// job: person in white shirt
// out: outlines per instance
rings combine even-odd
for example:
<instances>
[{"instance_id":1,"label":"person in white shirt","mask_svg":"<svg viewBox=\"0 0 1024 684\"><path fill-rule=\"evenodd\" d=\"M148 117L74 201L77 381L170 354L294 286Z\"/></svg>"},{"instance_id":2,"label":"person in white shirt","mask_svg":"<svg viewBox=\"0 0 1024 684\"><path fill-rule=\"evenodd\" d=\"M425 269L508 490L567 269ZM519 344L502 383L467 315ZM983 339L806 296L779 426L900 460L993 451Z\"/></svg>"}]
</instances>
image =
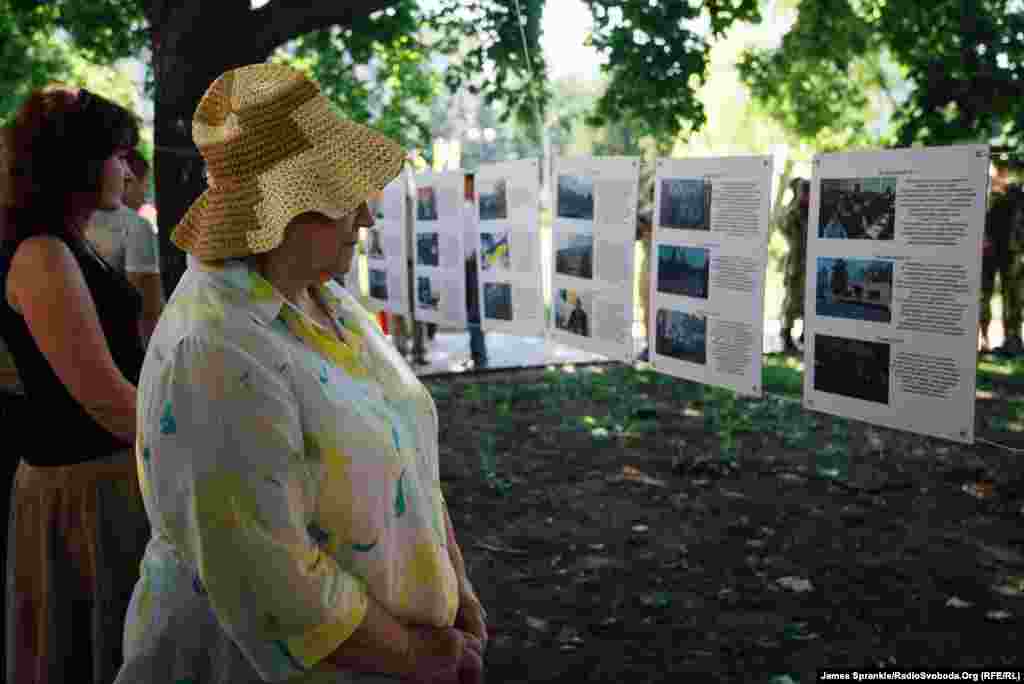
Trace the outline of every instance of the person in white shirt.
<instances>
[{"instance_id":1,"label":"person in white shirt","mask_svg":"<svg viewBox=\"0 0 1024 684\"><path fill-rule=\"evenodd\" d=\"M155 227L138 213L144 203L149 175L149 164L134 148L125 159L135 178L126 180L121 204L116 207L102 207L95 213L86 229L86 237L106 261L114 268L123 273L129 282L143 295L143 311L139 323L141 340L145 346L151 336L164 306L159 264L159 244Z\"/></svg>"}]
</instances>

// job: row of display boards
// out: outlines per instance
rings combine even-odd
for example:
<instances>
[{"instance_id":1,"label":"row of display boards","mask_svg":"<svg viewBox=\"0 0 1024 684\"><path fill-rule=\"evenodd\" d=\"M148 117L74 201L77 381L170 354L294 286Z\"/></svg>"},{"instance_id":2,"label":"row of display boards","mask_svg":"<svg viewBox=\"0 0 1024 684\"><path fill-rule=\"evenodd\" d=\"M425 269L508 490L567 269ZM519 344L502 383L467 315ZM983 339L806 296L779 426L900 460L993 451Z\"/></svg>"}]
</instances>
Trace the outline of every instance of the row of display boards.
<instances>
[{"instance_id":1,"label":"row of display boards","mask_svg":"<svg viewBox=\"0 0 1024 684\"><path fill-rule=\"evenodd\" d=\"M982 243L989 169L988 145L819 154L813 162L807 241L804 330L805 342L804 406L809 409L965 443L974 442L977 329ZM551 318L545 321L540 230L540 168L536 159L485 165L476 172L473 202L465 201L463 171L404 175L385 188L366 242L369 291L363 293L374 308L407 316L414 305L416 320L457 327L466 327L465 256L477 246L479 295L483 330L538 337L623 361L633 360L634 256L640 160L633 157L582 157L552 159ZM773 170L770 156L656 160L650 293L653 327L648 331L651 365L658 372L690 381L725 387L745 396L762 396L763 308ZM409 288L409 260L415 282Z\"/></svg>"}]
</instances>

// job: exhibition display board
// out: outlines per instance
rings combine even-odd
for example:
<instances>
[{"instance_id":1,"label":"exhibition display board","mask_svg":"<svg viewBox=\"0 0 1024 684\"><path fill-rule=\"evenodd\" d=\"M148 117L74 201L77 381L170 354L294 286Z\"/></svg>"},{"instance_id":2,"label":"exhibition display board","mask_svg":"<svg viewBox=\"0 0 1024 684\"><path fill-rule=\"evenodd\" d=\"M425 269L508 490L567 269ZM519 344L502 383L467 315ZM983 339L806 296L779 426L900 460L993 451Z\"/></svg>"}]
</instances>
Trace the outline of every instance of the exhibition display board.
<instances>
[{"instance_id":1,"label":"exhibition display board","mask_svg":"<svg viewBox=\"0 0 1024 684\"><path fill-rule=\"evenodd\" d=\"M554 159L552 177L553 209L551 276L552 304L549 339L616 360L630 360L634 353L632 331L634 307L634 254L639 176L639 159L635 157L579 157Z\"/></svg>"},{"instance_id":2,"label":"exhibition display board","mask_svg":"<svg viewBox=\"0 0 1024 684\"><path fill-rule=\"evenodd\" d=\"M818 155L814 160L810 207L805 298L805 350L804 407L892 428L973 444L974 429L980 274L989 164L989 147L973 145Z\"/></svg>"},{"instance_id":3,"label":"exhibition display board","mask_svg":"<svg viewBox=\"0 0 1024 684\"><path fill-rule=\"evenodd\" d=\"M475 176L475 231L473 235L479 257L477 261L482 326L484 330L540 338L545 332L539 208L540 172L538 159L527 159L480 166Z\"/></svg>"},{"instance_id":4,"label":"exhibition display board","mask_svg":"<svg viewBox=\"0 0 1024 684\"><path fill-rule=\"evenodd\" d=\"M648 332L651 363L656 371L687 380L729 388L741 395L762 396L763 308L765 275L767 266L772 174L771 156L704 158L656 160L650 295L653 326Z\"/></svg>"}]
</instances>

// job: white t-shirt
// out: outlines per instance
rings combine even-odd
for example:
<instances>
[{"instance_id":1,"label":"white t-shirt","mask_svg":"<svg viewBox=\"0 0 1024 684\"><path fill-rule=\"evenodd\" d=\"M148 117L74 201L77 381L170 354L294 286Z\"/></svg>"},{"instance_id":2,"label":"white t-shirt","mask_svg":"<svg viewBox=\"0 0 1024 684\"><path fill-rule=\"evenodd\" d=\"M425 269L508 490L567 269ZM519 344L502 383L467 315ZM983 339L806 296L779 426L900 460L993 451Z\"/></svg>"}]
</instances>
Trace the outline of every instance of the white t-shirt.
<instances>
[{"instance_id":1,"label":"white t-shirt","mask_svg":"<svg viewBox=\"0 0 1024 684\"><path fill-rule=\"evenodd\" d=\"M131 208L123 206L115 210L99 210L95 212L86 229L85 236L110 265L123 273L159 273L159 249L157 233L150 222L140 216Z\"/></svg>"}]
</instances>

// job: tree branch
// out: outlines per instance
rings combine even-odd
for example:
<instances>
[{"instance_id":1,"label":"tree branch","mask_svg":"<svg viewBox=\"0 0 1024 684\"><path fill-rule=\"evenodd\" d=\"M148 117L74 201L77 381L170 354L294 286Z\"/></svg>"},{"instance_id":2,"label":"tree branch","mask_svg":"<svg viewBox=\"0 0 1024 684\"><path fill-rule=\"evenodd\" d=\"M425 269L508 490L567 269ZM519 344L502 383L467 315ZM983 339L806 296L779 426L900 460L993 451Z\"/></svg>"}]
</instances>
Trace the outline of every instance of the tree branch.
<instances>
[{"instance_id":1,"label":"tree branch","mask_svg":"<svg viewBox=\"0 0 1024 684\"><path fill-rule=\"evenodd\" d=\"M262 8L254 10L256 26L262 27L260 35L255 38L255 42L263 53L269 55L278 47L301 35L336 25L349 27L355 18L369 15L392 5L397 4L398 0L315 0L311 3L297 0L273 0Z\"/></svg>"}]
</instances>

